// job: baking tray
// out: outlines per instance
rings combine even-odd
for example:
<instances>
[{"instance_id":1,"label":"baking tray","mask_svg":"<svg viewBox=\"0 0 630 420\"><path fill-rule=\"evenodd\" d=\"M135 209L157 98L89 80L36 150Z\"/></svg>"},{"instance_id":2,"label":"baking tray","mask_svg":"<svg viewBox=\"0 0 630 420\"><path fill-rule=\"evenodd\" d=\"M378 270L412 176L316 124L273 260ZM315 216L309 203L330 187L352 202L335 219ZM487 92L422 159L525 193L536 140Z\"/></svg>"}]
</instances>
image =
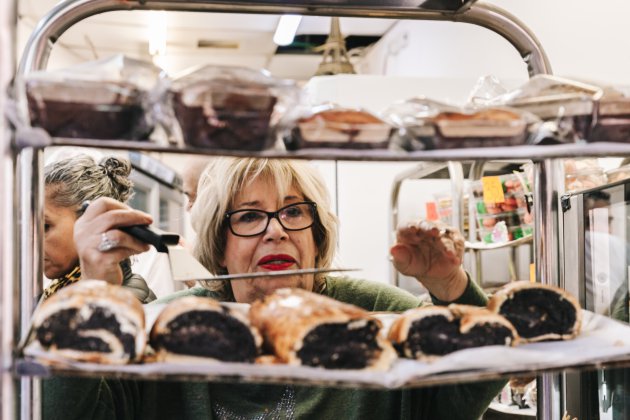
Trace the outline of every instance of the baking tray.
<instances>
[{"instance_id":1,"label":"baking tray","mask_svg":"<svg viewBox=\"0 0 630 420\"><path fill-rule=\"evenodd\" d=\"M180 380L273 383L289 383L303 385L345 386L388 389L392 389L491 379L497 379L541 372L598 368L604 366L617 366L630 365L630 326L606 317L583 310L583 323L579 336L573 340L525 344L517 347L492 346L458 351L430 363L399 358L387 372L353 370L330 370L318 368L273 364L269 365L217 362L182 364L160 362L120 366L64 361L44 351L39 350L30 343L23 349L23 357L15 366L17 375L45 376L55 374L94 377L118 377L157 380L161 379ZM152 322L161 308L157 305L147 305L147 325ZM375 314L386 326L390 325L396 314Z\"/></svg>"}]
</instances>

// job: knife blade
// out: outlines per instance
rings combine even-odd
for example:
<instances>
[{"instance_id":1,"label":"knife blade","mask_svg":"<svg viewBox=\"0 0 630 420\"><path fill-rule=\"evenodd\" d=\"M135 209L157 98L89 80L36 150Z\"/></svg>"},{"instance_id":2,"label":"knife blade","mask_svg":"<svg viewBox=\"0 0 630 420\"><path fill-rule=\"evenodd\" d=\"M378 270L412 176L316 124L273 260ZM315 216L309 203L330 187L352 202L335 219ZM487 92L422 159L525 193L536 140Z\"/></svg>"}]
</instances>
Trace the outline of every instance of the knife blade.
<instances>
[{"instance_id":1,"label":"knife blade","mask_svg":"<svg viewBox=\"0 0 630 420\"><path fill-rule=\"evenodd\" d=\"M242 280L255 278L274 277L279 277L297 275L315 274L319 273L338 272L343 272L360 271L360 269L354 268L310 268L308 269L285 270L269 272L262 272L242 273L236 274L220 275L204 279L206 281Z\"/></svg>"}]
</instances>

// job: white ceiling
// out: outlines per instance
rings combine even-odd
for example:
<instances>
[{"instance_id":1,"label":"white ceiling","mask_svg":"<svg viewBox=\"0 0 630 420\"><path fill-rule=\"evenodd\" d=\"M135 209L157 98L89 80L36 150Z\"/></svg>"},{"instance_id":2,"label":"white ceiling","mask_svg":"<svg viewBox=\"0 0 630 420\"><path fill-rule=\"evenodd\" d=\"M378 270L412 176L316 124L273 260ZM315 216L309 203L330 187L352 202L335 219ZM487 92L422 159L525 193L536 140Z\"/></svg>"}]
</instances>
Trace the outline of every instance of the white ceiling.
<instances>
[{"instance_id":1,"label":"white ceiling","mask_svg":"<svg viewBox=\"0 0 630 420\"><path fill-rule=\"evenodd\" d=\"M191 66L201 64L217 64L240 65L256 68L266 68L278 76L307 79L314 73L322 57L315 55L275 55L276 47L272 39L279 17L274 15L223 14L214 13L168 12L167 17L167 57L161 57L159 62L169 73L175 73ZM150 16L149 12L134 11L130 12L111 12L92 17L72 27L62 36L53 50L50 66L66 64L69 56L80 62L117 53L124 53L139 57L148 58L148 27ZM59 1L55 0L21 0L19 8L21 33L27 34L34 30L36 23ZM382 35L394 24L396 20L341 18L341 29L344 35ZM298 30L298 34L327 34L330 26L330 17L304 17ZM230 42L237 48L197 48L198 40Z\"/></svg>"}]
</instances>

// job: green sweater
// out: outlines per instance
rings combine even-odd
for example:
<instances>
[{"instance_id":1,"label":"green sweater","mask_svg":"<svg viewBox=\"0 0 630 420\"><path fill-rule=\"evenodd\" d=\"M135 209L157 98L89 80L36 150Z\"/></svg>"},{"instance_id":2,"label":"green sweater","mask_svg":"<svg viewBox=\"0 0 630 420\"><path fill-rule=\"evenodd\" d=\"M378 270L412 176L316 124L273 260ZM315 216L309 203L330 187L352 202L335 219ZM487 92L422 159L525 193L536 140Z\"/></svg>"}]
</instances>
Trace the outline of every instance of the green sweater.
<instances>
[{"instance_id":1,"label":"green sweater","mask_svg":"<svg viewBox=\"0 0 630 420\"><path fill-rule=\"evenodd\" d=\"M64 380L54 388L44 387L44 419L145 419L150 420L173 419L322 419L478 419L493 397L501 390L503 383L497 382L385 391L364 389L222 383L155 381L138 382L115 380ZM410 294L394 287L380 283L328 277L323 294L341 301L354 304L370 311L401 311L419 306L419 300ZM472 281L457 303L485 305L487 297ZM172 295L156 302L168 302L183 296L213 296L212 292L201 288L195 288ZM79 404L70 403L68 395L75 392L82 392ZM89 387L81 387L85 382L93 384ZM434 303L443 303L433 298Z\"/></svg>"}]
</instances>

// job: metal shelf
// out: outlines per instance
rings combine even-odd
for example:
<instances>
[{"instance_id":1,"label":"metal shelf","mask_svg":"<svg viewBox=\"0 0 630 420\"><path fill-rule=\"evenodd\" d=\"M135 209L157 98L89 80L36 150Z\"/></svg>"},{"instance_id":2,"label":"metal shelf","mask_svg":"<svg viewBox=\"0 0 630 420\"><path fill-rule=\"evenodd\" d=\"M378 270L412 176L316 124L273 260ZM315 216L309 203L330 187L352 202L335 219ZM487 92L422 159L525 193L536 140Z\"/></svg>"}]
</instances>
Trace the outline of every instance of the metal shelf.
<instances>
[{"instance_id":1,"label":"metal shelf","mask_svg":"<svg viewBox=\"0 0 630 420\"><path fill-rule=\"evenodd\" d=\"M465 248L468 250L475 250L479 251L500 249L507 248L511 248L526 244L533 242L533 235L529 235L523 237L516 240L510 241L503 243L498 243L488 244L481 242L473 242L465 241Z\"/></svg>"},{"instance_id":2,"label":"metal shelf","mask_svg":"<svg viewBox=\"0 0 630 420\"><path fill-rule=\"evenodd\" d=\"M98 148L117 149L171 153L242 157L251 156L278 158L285 158L331 160L368 161L399 161L403 162L434 161L443 161L504 160L508 161L521 160L531 160L536 161L548 159L571 157L599 157L626 156L630 155L630 143L608 143L604 142L549 145L526 145L522 146L435 150L410 152L383 150L333 149L304 149L296 151L274 150L268 150L257 152L233 150L217 150L188 147L161 145L148 141L102 140L93 139L52 138L50 146L81 146Z\"/></svg>"}]
</instances>

